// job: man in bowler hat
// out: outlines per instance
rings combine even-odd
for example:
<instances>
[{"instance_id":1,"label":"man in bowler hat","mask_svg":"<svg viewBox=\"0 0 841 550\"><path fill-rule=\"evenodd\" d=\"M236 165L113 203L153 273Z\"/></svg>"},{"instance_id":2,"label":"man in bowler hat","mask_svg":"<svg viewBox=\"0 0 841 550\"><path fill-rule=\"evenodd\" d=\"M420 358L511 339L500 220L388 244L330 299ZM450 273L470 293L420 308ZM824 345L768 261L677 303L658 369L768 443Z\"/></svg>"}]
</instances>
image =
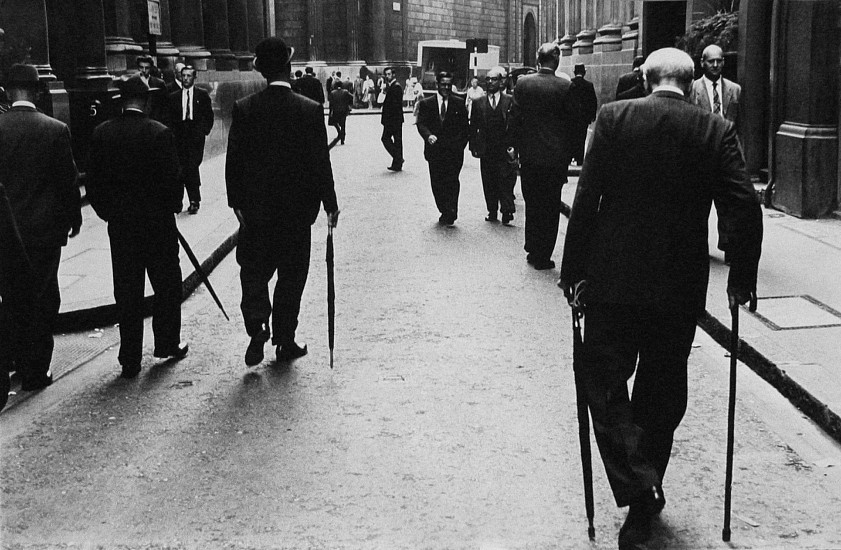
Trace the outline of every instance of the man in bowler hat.
<instances>
[{"instance_id":1,"label":"man in bowler hat","mask_svg":"<svg viewBox=\"0 0 841 550\"><path fill-rule=\"evenodd\" d=\"M290 85L291 59L294 52L281 38L270 37L256 45L254 67L266 78L268 85L264 90L236 101L233 109L226 160L226 181L229 206L233 209L240 223L237 259L241 269L242 298L241 307L246 331L250 338L244 357L246 365L255 366L264 359L264 344L272 337L278 361L288 361L305 355L308 347L295 342L302 295L308 275L311 244L311 228L323 203L330 226L336 227L339 214L329 153L322 104L293 92ZM272 300L268 292L268 284L276 273L277 277Z\"/></svg>"},{"instance_id":2,"label":"man in bowler hat","mask_svg":"<svg viewBox=\"0 0 841 550\"><path fill-rule=\"evenodd\" d=\"M188 353L188 345L180 342L182 286L177 228L174 214L180 211L182 190L175 171L167 169L176 163L177 153L172 130L147 116L144 109L147 104L149 89L139 75L119 81L122 109L120 116L96 126L91 139L86 186L88 198L98 216L107 222L111 252L114 292L121 339L118 357L124 378L134 378L141 372L145 276L147 272L154 292L153 319L154 357L182 359ZM159 171L149 171L148 166L161 166L167 168Z\"/></svg>"},{"instance_id":3,"label":"man in bowler hat","mask_svg":"<svg viewBox=\"0 0 841 550\"><path fill-rule=\"evenodd\" d=\"M0 274L3 292L0 320L0 361L5 362L6 369L18 371L24 392L37 390L52 384L50 367L54 345L53 332L61 301L58 279L61 250L69 238L78 235L82 221L77 171L71 148L70 132L66 125L38 111L35 106L40 86L37 69L32 65L15 64L8 71L6 82L11 108L0 116L0 181L5 187L30 270L8 270L13 255L12 242L0 241Z\"/></svg>"}]
</instances>

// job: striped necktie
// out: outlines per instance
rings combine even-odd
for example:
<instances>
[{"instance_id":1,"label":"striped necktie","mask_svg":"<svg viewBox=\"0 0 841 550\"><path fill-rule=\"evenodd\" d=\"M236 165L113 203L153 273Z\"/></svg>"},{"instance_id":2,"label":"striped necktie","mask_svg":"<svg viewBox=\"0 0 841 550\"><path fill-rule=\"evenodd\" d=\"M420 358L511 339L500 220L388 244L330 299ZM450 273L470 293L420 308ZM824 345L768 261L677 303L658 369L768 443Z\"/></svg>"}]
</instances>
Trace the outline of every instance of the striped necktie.
<instances>
[{"instance_id":1,"label":"striped necktie","mask_svg":"<svg viewBox=\"0 0 841 550\"><path fill-rule=\"evenodd\" d=\"M719 94L717 88L718 81L712 81L713 95L713 113L716 114L721 115L721 106Z\"/></svg>"}]
</instances>

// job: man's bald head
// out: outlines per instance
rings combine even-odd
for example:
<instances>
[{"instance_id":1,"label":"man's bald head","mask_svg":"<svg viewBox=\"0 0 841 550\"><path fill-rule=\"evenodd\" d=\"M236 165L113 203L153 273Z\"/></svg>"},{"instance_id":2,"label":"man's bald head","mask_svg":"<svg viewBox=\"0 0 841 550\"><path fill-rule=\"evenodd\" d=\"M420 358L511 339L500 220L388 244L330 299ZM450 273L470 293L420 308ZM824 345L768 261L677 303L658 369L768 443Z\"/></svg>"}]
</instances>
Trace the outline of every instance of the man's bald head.
<instances>
[{"instance_id":1,"label":"man's bald head","mask_svg":"<svg viewBox=\"0 0 841 550\"><path fill-rule=\"evenodd\" d=\"M540 67L549 69L556 70L559 65L560 55L560 51L558 45L552 41L541 45L537 52L537 62Z\"/></svg>"},{"instance_id":2,"label":"man's bald head","mask_svg":"<svg viewBox=\"0 0 841 550\"><path fill-rule=\"evenodd\" d=\"M661 85L670 85L679 87L687 96L691 86L694 74L694 63L691 57L684 51L674 48L662 48L651 53L647 58L642 68L647 84L652 90Z\"/></svg>"},{"instance_id":3,"label":"man's bald head","mask_svg":"<svg viewBox=\"0 0 841 550\"><path fill-rule=\"evenodd\" d=\"M724 63L723 51L719 46L714 44L706 47L703 51L701 61L701 65L705 75L709 80L716 81L720 78Z\"/></svg>"}]
</instances>

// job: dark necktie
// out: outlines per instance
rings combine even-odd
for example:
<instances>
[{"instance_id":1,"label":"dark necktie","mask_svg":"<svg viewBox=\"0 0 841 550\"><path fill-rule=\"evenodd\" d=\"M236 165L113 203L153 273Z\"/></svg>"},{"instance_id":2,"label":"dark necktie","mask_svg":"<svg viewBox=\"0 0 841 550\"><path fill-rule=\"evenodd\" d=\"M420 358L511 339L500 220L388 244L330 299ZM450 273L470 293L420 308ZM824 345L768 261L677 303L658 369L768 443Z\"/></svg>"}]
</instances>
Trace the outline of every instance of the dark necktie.
<instances>
[{"instance_id":1,"label":"dark necktie","mask_svg":"<svg viewBox=\"0 0 841 550\"><path fill-rule=\"evenodd\" d=\"M442 123L443 123L446 117L446 101L442 101L441 107L440 118Z\"/></svg>"},{"instance_id":2,"label":"dark necktie","mask_svg":"<svg viewBox=\"0 0 841 550\"><path fill-rule=\"evenodd\" d=\"M492 109L495 109L496 105L496 101L495 94L492 94L491 96L491 100L490 104Z\"/></svg>"},{"instance_id":3,"label":"dark necktie","mask_svg":"<svg viewBox=\"0 0 841 550\"><path fill-rule=\"evenodd\" d=\"M721 113L721 105L719 95L717 88L717 81L712 81L713 93L713 113L720 115Z\"/></svg>"},{"instance_id":4,"label":"dark necktie","mask_svg":"<svg viewBox=\"0 0 841 550\"><path fill-rule=\"evenodd\" d=\"M192 107L191 94L190 90L187 90L186 95L187 95L185 120L192 120L191 111Z\"/></svg>"}]
</instances>

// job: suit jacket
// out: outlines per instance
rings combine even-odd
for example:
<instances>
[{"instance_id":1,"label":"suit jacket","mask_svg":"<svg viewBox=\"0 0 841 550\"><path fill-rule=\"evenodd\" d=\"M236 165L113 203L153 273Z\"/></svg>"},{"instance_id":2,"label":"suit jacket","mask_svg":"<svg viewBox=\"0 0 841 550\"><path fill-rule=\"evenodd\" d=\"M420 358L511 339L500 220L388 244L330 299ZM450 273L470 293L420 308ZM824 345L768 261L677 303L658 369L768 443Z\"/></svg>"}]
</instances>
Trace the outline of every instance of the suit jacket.
<instances>
[{"instance_id":1,"label":"suit jacket","mask_svg":"<svg viewBox=\"0 0 841 550\"><path fill-rule=\"evenodd\" d=\"M88 168L86 182L87 197L99 217L106 221L127 221L166 217L180 211L183 193L183 188L179 183L177 170L172 169L178 163L173 130L137 111L125 111L119 116L95 127L90 143Z\"/></svg>"},{"instance_id":2,"label":"suit jacket","mask_svg":"<svg viewBox=\"0 0 841 550\"><path fill-rule=\"evenodd\" d=\"M481 158L488 152L487 148L488 138L487 134L488 128L487 117L491 110L489 97L487 95L473 100L472 105L470 119L470 151L476 156ZM495 107L502 115L505 122L505 135L497 136L504 145L505 149L514 146L513 138L508 129L510 118L510 110L513 103L512 97L501 91L499 102Z\"/></svg>"},{"instance_id":3,"label":"suit jacket","mask_svg":"<svg viewBox=\"0 0 841 550\"><path fill-rule=\"evenodd\" d=\"M597 99L593 84L582 77L577 76L571 80L570 95L577 108L577 122L582 125L588 125L595 120L597 111Z\"/></svg>"},{"instance_id":4,"label":"suit jacket","mask_svg":"<svg viewBox=\"0 0 841 550\"><path fill-rule=\"evenodd\" d=\"M469 123L464 100L452 94L449 96L446 117L442 124L438 103L437 94L423 100L419 103L418 112L417 128L424 141L424 158L429 161L460 159L463 163L463 151L469 139ZM434 135L438 138L435 144L430 145L428 139L430 135Z\"/></svg>"},{"instance_id":5,"label":"suit jacket","mask_svg":"<svg viewBox=\"0 0 841 550\"><path fill-rule=\"evenodd\" d=\"M328 213L338 209L323 113L321 105L282 86L270 85L264 90L237 101L234 106L229 134L226 165L226 181L229 207L242 210L247 223L254 223L261 227L298 227L315 223L321 203Z\"/></svg>"},{"instance_id":6,"label":"suit jacket","mask_svg":"<svg viewBox=\"0 0 841 550\"><path fill-rule=\"evenodd\" d=\"M69 231L73 228L79 228L82 223L79 188L77 182L77 168L72 154L70 134L67 125L29 107L17 106L0 116L0 181L5 187L24 245L28 247L58 247L66 244Z\"/></svg>"},{"instance_id":7,"label":"suit jacket","mask_svg":"<svg viewBox=\"0 0 841 550\"><path fill-rule=\"evenodd\" d=\"M149 80L149 84L150 92L147 101L146 113L153 119L161 122L165 122L167 117L167 99L170 92L168 86L162 79L150 75Z\"/></svg>"},{"instance_id":8,"label":"suit jacket","mask_svg":"<svg viewBox=\"0 0 841 550\"><path fill-rule=\"evenodd\" d=\"M643 95L637 96L638 97L644 97L644 90L641 85L641 73L632 71L620 76L617 85L615 96L617 100L622 99L631 99L630 97L622 98L618 97L622 94L636 87L643 90Z\"/></svg>"},{"instance_id":9,"label":"suit jacket","mask_svg":"<svg viewBox=\"0 0 841 550\"><path fill-rule=\"evenodd\" d=\"M520 76L514 90L511 114L511 123L521 163L527 165L567 167L572 154L571 135L576 117L575 105L569 96L570 81L556 76L552 70L542 69L536 73Z\"/></svg>"},{"instance_id":10,"label":"suit jacket","mask_svg":"<svg viewBox=\"0 0 841 550\"><path fill-rule=\"evenodd\" d=\"M296 81L296 91L300 94L322 105L324 104L325 99L324 90L320 81L316 77L305 74L304 76Z\"/></svg>"},{"instance_id":11,"label":"suit jacket","mask_svg":"<svg viewBox=\"0 0 841 550\"><path fill-rule=\"evenodd\" d=\"M762 236L762 214L753 188L746 174L733 123L692 106L680 93L658 91L645 98L606 104L599 112L590 149L582 171L567 230L560 278L568 284L587 279L589 283L586 299L590 302L634 304L673 303L700 313L704 308L709 270L708 245L708 216L714 199L720 216L727 218L737 229L733 235L729 287L755 291Z\"/></svg>"},{"instance_id":12,"label":"suit jacket","mask_svg":"<svg viewBox=\"0 0 841 550\"><path fill-rule=\"evenodd\" d=\"M741 86L723 77L720 77L721 86L719 92L721 100L721 107L724 118L737 124L738 130L739 118L739 105L741 93ZM693 81L690 97L690 103L697 105L707 111L712 111L712 106L702 78Z\"/></svg>"},{"instance_id":13,"label":"suit jacket","mask_svg":"<svg viewBox=\"0 0 841 550\"><path fill-rule=\"evenodd\" d=\"M205 90L194 85L193 88L192 103L193 125L184 124L182 106L182 100L183 88L168 95L167 123L173 129L178 140L189 140L199 142L204 147L204 138L211 132L214 122L214 116L211 98Z\"/></svg>"},{"instance_id":14,"label":"suit jacket","mask_svg":"<svg viewBox=\"0 0 841 550\"><path fill-rule=\"evenodd\" d=\"M403 94L403 90L399 83L395 80L391 85L387 86L385 100L382 105L381 125L401 125L404 121L404 117L402 108Z\"/></svg>"}]
</instances>

